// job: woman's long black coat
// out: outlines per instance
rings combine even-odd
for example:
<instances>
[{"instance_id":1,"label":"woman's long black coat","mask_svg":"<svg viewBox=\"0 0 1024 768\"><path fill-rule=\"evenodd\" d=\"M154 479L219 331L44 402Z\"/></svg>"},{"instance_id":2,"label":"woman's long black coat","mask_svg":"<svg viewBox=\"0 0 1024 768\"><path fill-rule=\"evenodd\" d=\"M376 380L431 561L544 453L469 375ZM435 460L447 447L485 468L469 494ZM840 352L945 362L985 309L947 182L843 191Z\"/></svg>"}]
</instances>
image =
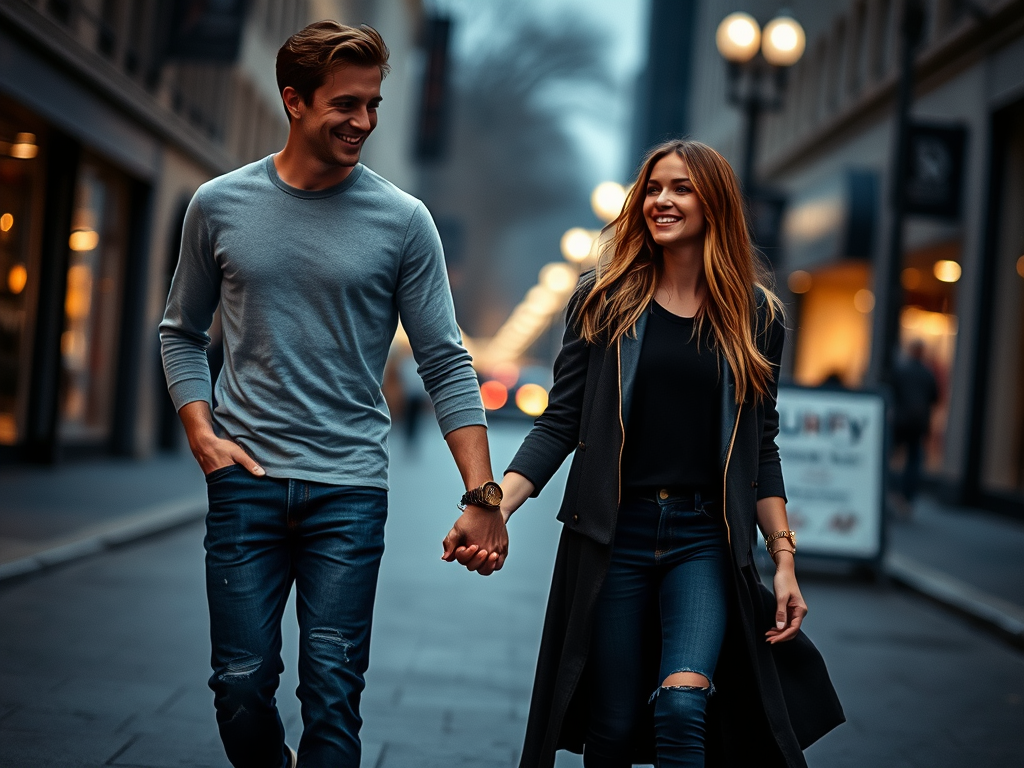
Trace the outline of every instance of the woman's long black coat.
<instances>
[{"instance_id":1,"label":"woman's long black coat","mask_svg":"<svg viewBox=\"0 0 1024 768\"><path fill-rule=\"evenodd\" d=\"M555 367L549 404L507 469L528 477L539 492L570 452L575 452L558 518L564 525L556 559L520 768L551 768L557 748L581 753L587 727L587 661L594 605L608 567L620 496L620 460L632 390L647 314L637 324L635 336L628 335L612 346L585 343L576 332L573 312L581 293L570 304L570 319ZM716 692L708 702L707 766L777 766L789 768L806 765L801 750L844 721L843 712L820 655L803 632L790 642L768 645L763 634L775 623L775 599L759 580L751 557L756 538L756 502L759 497L783 495L776 437L779 428L774 391L764 402L735 405L733 379L722 357L720 452L726 517L734 574L729 626L714 680ZM758 347L777 368L781 358L784 330L778 321L768 324L763 306L756 315ZM633 763L651 763L655 758L650 712L635 737ZM651 689L656 688L661 639L653 626L645 657L650 664Z\"/></svg>"}]
</instances>

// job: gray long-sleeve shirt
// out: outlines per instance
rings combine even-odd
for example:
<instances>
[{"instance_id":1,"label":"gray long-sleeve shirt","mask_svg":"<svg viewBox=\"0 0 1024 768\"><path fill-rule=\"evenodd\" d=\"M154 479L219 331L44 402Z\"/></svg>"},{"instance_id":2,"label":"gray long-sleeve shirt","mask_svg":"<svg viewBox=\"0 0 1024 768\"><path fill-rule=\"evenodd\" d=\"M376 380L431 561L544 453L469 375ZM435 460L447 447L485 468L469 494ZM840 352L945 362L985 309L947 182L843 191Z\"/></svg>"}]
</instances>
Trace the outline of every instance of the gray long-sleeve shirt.
<instances>
[{"instance_id":1,"label":"gray long-sleeve shirt","mask_svg":"<svg viewBox=\"0 0 1024 768\"><path fill-rule=\"evenodd\" d=\"M389 414L380 388L388 351L400 314L443 433L485 421L476 378L457 326L439 238L425 206L361 164L340 184L321 191L298 190L281 181L271 156L203 184L192 199L185 220L181 251L160 330L162 354L169 390L177 409L192 401L211 401L212 388L206 353L213 314L220 303L225 362L216 384L215 429L220 436L236 441L266 469L268 475L336 484L387 488Z\"/></svg>"}]
</instances>

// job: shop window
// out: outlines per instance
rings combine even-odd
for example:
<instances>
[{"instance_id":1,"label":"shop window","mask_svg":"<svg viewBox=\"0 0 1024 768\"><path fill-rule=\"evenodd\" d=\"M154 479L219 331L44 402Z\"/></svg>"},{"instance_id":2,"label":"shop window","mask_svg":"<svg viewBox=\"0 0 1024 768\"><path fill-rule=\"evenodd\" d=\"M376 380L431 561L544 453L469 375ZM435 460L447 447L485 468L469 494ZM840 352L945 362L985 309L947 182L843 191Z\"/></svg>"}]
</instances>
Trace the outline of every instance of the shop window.
<instances>
[{"instance_id":1,"label":"shop window","mask_svg":"<svg viewBox=\"0 0 1024 768\"><path fill-rule=\"evenodd\" d=\"M29 318L32 298L38 290L36 256L38 248L42 171L38 134L25 131L26 125L0 120L0 445L12 445L19 442L24 432L31 355Z\"/></svg>"},{"instance_id":2,"label":"shop window","mask_svg":"<svg viewBox=\"0 0 1024 768\"><path fill-rule=\"evenodd\" d=\"M957 288L961 274L961 246L959 241L951 241L912 251L905 256L901 280L904 293L904 304L901 310L899 335L901 351L905 352L914 341L923 343L925 364L935 376L938 387L939 399L932 411L932 421L928 439L925 445L925 467L932 471L938 471L942 467L950 391L951 374L955 353L958 328L956 309Z\"/></svg>"},{"instance_id":3,"label":"shop window","mask_svg":"<svg viewBox=\"0 0 1024 768\"><path fill-rule=\"evenodd\" d=\"M1024 492L1024 218L1020 215L1024 207L1024 104L1016 109L1011 119L1005 165L995 266L994 292L985 311L992 312L989 360L981 362L989 365L988 384L985 401L984 439L982 458L982 486L986 491L1020 497Z\"/></svg>"},{"instance_id":4,"label":"shop window","mask_svg":"<svg viewBox=\"0 0 1024 768\"><path fill-rule=\"evenodd\" d=\"M72 229L68 241L69 254L64 307L64 324L61 340L60 438L67 443L99 443L108 439L111 431L116 380L117 346L120 327L127 232L127 183L123 176L99 161L86 157L80 166L72 218Z\"/></svg>"},{"instance_id":5,"label":"shop window","mask_svg":"<svg viewBox=\"0 0 1024 768\"><path fill-rule=\"evenodd\" d=\"M819 386L826 383L834 383L853 388L862 385L870 356L871 315L874 305L874 297L870 290L871 274L869 264L859 260L838 263L810 271L797 270L789 275L788 281L791 292L800 296L798 319L799 325L793 375L795 382L804 386Z\"/></svg>"}]
</instances>

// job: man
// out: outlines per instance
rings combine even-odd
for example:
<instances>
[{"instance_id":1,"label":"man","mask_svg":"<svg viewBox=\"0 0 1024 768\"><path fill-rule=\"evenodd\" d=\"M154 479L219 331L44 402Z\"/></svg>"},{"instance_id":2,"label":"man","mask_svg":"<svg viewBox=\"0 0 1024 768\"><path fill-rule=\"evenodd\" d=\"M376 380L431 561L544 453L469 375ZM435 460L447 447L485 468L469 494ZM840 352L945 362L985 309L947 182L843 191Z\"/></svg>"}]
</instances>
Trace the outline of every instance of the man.
<instances>
[{"instance_id":1,"label":"man","mask_svg":"<svg viewBox=\"0 0 1024 768\"><path fill-rule=\"evenodd\" d=\"M892 374L892 386L894 421L894 441L897 446L903 446L905 455L899 488L902 499L898 503L898 511L905 517L912 515L913 503L917 494L923 460L923 443L930 430L932 409L938 400L938 386L934 375L924 363L925 345L919 338L909 342L905 355L898 359Z\"/></svg>"},{"instance_id":2,"label":"man","mask_svg":"<svg viewBox=\"0 0 1024 768\"><path fill-rule=\"evenodd\" d=\"M387 507L387 437L390 421L380 388L388 349L401 314L438 420L467 488L465 508L445 549L449 560L459 544L459 561L485 575L502 566L508 538L494 499L484 417L471 361L460 340L437 232L424 206L359 163L361 148L376 124L382 78L388 73L388 49L375 29L318 21L290 38L277 54L277 79L290 124L286 147L279 153L201 185L188 208L179 261L160 328L164 365L170 392L208 485L209 507L205 545L215 703L221 739L234 766L359 766L359 704L367 664L370 627ZM298 668L304 730L297 756L286 744L274 697L279 682L282 614L294 580L300 637ZM219 302L223 327L224 365L216 384L216 409L212 413L207 331Z\"/></svg>"}]
</instances>

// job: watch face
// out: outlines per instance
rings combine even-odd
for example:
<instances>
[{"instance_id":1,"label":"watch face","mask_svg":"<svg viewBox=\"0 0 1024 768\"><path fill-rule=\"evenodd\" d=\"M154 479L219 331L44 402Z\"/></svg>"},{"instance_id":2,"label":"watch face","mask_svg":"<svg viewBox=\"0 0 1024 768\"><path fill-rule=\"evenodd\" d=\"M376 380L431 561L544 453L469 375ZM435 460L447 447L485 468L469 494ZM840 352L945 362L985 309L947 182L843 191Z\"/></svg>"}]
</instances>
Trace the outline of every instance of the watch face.
<instances>
[{"instance_id":1,"label":"watch face","mask_svg":"<svg viewBox=\"0 0 1024 768\"><path fill-rule=\"evenodd\" d=\"M488 482L483 485L482 490L483 501L490 506L498 506L503 498L503 494L499 484L492 482Z\"/></svg>"}]
</instances>

